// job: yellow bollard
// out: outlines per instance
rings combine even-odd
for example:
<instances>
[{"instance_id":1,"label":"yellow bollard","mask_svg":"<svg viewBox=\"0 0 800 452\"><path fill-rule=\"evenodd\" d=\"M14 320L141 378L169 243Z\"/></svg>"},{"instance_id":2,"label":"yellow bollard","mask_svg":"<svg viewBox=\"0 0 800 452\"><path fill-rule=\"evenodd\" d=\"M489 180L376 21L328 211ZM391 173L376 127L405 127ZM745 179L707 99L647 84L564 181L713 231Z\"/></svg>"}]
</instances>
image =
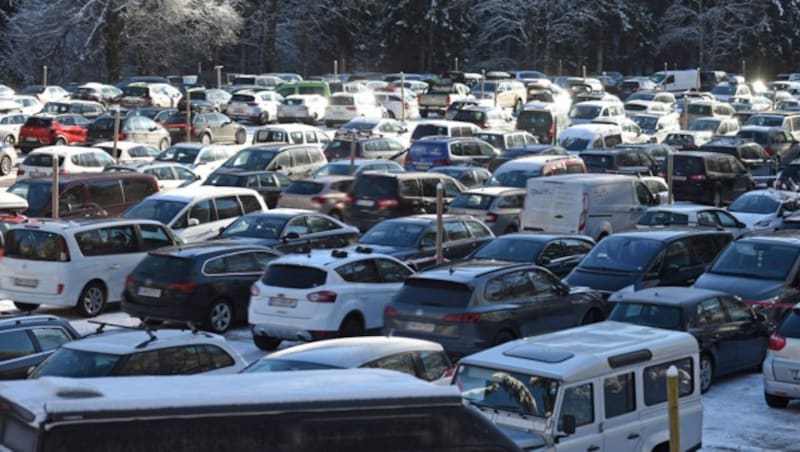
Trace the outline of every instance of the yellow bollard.
<instances>
[{"instance_id":1,"label":"yellow bollard","mask_svg":"<svg viewBox=\"0 0 800 452\"><path fill-rule=\"evenodd\" d=\"M680 437L679 408L678 401L679 397L678 382L678 369L673 365L667 369L667 387L668 409L669 419L670 441L670 452L680 452Z\"/></svg>"}]
</instances>

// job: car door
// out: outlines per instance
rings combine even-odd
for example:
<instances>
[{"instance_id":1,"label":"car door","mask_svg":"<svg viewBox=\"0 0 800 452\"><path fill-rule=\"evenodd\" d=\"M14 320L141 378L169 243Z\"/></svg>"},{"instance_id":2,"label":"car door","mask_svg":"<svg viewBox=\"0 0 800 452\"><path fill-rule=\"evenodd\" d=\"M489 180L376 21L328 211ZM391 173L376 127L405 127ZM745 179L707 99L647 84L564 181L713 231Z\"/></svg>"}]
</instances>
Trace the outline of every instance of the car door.
<instances>
[{"instance_id":1,"label":"car door","mask_svg":"<svg viewBox=\"0 0 800 452\"><path fill-rule=\"evenodd\" d=\"M696 253L690 247L690 243L688 238L682 238L665 244L664 259L661 269L659 286L688 286L694 283L697 277L705 271L705 264L701 261Z\"/></svg>"},{"instance_id":2,"label":"car door","mask_svg":"<svg viewBox=\"0 0 800 452\"><path fill-rule=\"evenodd\" d=\"M444 238L443 249L443 254L445 259L452 260L460 259L465 257L473 251L473 241L467 228L462 221L455 219L456 220L445 221L443 225Z\"/></svg>"},{"instance_id":3,"label":"car door","mask_svg":"<svg viewBox=\"0 0 800 452\"><path fill-rule=\"evenodd\" d=\"M603 378L603 433L604 450L618 452L632 452L640 450L643 439L642 432L643 427L639 421L639 413L636 409L637 399L636 395L635 372L626 372L608 376Z\"/></svg>"},{"instance_id":4,"label":"car door","mask_svg":"<svg viewBox=\"0 0 800 452\"><path fill-rule=\"evenodd\" d=\"M133 269L143 256L134 225L116 225L108 227L93 229L76 233L75 238L83 255L87 258L81 272L88 275L98 275L106 284L107 298L110 302L119 300L124 287L125 278Z\"/></svg>"},{"instance_id":5,"label":"car door","mask_svg":"<svg viewBox=\"0 0 800 452\"><path fill-rule=\"evenodd\" d=\"M740 369L751 368L758 365L763 361L769 340L769 328L766 321L759 320L750 307L739 299L731 296L720 297L723 308L726 312L728 321L724 324L723 328L730 331L730 338L737 353L735 354L736 362L731 362L731 366Z\"/></svg>"},{"instance_id":6,"label":"car door","mask_svg":"<svg viewBox=\"0 0 800 452\"><path fill-rule=\"evenodd\" d=\"M364 314L365 330L375 330L383 327L383 310L391 299L391 295L399 289L402 283L384 283L377 269L375 259L367 258L350 263L351 269L347 280L354 284L348 294L357 300L357 308Z\"/></svg>"},{"instance_id":7,"label":"car door","mask_svg":"<svg viewBox=\"0 0 800 452\"><path fill-rule=\"evenodd\" d=\"M736 360L735 343L732 339L734 332L729 329L724 329L724 325L729 321L718 296L700 300L695 307L695 312L690 313L690 321L688 327L689 332L696 337L700 345L701 353L709 353L713 359L715 374L728 372L731 360Z\"/></svg>"},{"instance_id":8,"label":"car door","mask_svg":"<svg viewBox=\"0 0 800 452\"><path fill-rule=\"evenodd\" d=\"M575 432L562 438L553 448L558 452L575 451L604 452L604 435L600 426L601 422L599 418L600 407L596 400L595 391L599 386L598 379L564 386L560 399L562 403L557 413L558 418L557 427L558 432L564 432L564 416L572 416L575 421Z\"/></svg>"}]
</instances>

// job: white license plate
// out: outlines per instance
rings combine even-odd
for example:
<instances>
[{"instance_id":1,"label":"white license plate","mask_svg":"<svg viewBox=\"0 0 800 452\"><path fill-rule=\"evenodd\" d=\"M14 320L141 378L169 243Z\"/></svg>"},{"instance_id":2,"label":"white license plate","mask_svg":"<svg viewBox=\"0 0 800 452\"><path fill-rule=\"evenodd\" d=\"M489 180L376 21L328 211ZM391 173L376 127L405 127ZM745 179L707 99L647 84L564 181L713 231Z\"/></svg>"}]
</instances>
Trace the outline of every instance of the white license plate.
<instances>
[{"instance_id":1,"label":"white license plate","mask_svg":"<svg viewBox=\"0 0 800 452\"><path fill-rule=\"evenodd\" d=\"M420 322L408 321L406 324L406 329L410 331L420 332L431 333L435 330L435 324Z\"/></svg>"},{"instance_id":2,"label":"white license plate","mask_svg":"<svg viewBox=\"0 0 800 452\"><path fill-rule=\"evenodd\" d=\"M161 289L146 287L139 287L137 293L138 295L147 297L151 297L155 298L160 297L162 292Z\"/></svg>"},{"instance_id":3,"label":"white license plate","mask_svg":"<svg viewBox=\"0 0 800 452\"><path fill-rule=\"evenodd\" d=\"M176 128L172 127L167 129L170 131L175 132L183 130L180 128Z\"/></svg>"},{"instance_id":4,"label":"white license plate","mask_svg":"<svg viewBox=\"0 0 800 452\"><path fill-rule=\"evenodd\" d=\"M289 307L294 308L297 303L297 299L288 298L282 297L269 297L269 305L272 306L285 307Z\"/></svg>"},{"instance_id":5,"label":"white license plate","mask_svg":"<svg viewBox=\"0 0 800 452\"><path fill-rule=\"evenodd\" d=\"M25 140L27 142L38 142L38 138L32 137L26 137Z\"/></svg>"},{"instance_id":6,"label":"white license plate","mask_svg":"<svg viewBox=\"0 0 800 452\"><path fill-rule=\"evenodd\" d=\"M23 287L34 288L38 287L39 280L35 279L19 278L14 278L14 284L17 286Z\"/></svg>"},{"instance_id":7,"label":"white license plate","mask_svg":"<svg viewBox=\"0 0 800 452\"><path fill-rule=\"evenodd\" d=\"M416 164L415 167L416 169L421 170L425 170L430 169L430 165L424 164Z\"/></svg>"},{"instance_id":8,"label":"white license plate","mask_svg":"<svg viewBox=\"0 0 800 452\"><path fill-rule=\"evenodd\" d=\"M673 176L673 180L684 181L686 180L686 177L684 176Z\"/></svg>"},{"instance_id":9,"label":"white license plate","mask_svg":"<svg viewBox=\"0 0 800 452\"><path fill-rule=\"evenodd\" d=\"M367 207L371 207L375 205L375 202L372 200L358 200L354 203L358 206Z\"/></svg>"}]
</instances>

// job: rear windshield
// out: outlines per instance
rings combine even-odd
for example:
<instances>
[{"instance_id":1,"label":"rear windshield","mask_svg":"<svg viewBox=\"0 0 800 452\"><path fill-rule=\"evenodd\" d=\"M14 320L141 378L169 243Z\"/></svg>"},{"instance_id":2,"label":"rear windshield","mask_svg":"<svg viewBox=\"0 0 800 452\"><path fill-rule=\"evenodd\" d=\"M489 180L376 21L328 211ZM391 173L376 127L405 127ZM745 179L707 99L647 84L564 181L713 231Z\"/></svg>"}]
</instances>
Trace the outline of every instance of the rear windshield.
<instances>
[{"instance_id":1,"label":"rear windshield","mask_svg":"<svg viewBox=\"0 0 800 452\"><path fill-rule=\"evenodd\" d=\"M620 302L616 304L607 319L621 322L672 330L683 330L683 315L681 307L641 303Z\"/></svg>"},{"instance_id":2,"label":"rear windshield","mask_svg":"<svg viewBox=\"0 0 800 452\"><path fill-rule=\"evenodd\" d=\"M273 150L265 150L255 148L257 149L245 149L240 151L232 158L225 162L222 166L228 168L235 168L247 170L265 170L277 153L277 152Z\"/></svg>"},{"instance_id":3,"label":"rear windshield","mask_svg":"<svg viewBox=\"0 0 800 452\"><path fill-rule=\"evenodd\" d=\"M128 86L128 87L123 88L123 96L134 97L144 97L149 95L149 88L145 87Z\"/></svg>"},{"instance_id":4,"label":"rear windshield","mask_svg":"<svg viewBox=\"0 0 800 452\"><path fill-rule=\"evenodd\" d=\"M348 96L332 96L329 100L329 105L335 105L339 106L343 105L346 106L350 105L354 105L354 97Z\"/></svg>"},{"instance_id":5,"label":"rear windshield","mask_svg":"<svg viewBox=\"0 0 800 452\"><path fill-rule=\"evenodd\" d=\"M673 170L675 175L684 175L705 174L705 168L703 158L699 157L681 156L675 155L673 159L674 168Z\"/></svg>"},{"instance_id":6,"label":"rear windshield","mask_svg":"<svg viewBox=\"0 0 800 452\"><path fill-rule=\"evenodd\" d=\"M517 120L517 128L524 129L533 127L538 128L549 128L552 122L552 114L548 111L521 111Z\"/></svg>"},{"instance_id":7,"label":"rear windshield","mask_svg":"<svg viewBox=\"0 0 800 452\"><path fill-rule=\"evenodd\" d=\"M296 181L291 184L286 188L285 193L306 195L310 195L319 193L323 188L324 184L316 182L308 181Z\"/></svg>"},{"instance_id":8,"label":"rear windshield","mask_svg":"<svg viewBox=\"0 0 800 452\"><path fill-rule=\"evenodd\" d=\"M785 337L791 338L800 339L800 310L794 310L787 315L785 319L778 328L777 332Z\"/></svg>"},{"instance_id":9,"label":"rear windshield","mask_svg":"<svg viewBox=\"0 0 800 452\"><path fill-rule=\"evenodd\" d=\"M269 286L297 289L308 289L320 286L326 283L327 275L325 271L311 267L283 264L273 264L268 266L261 280L265 284Z\"/></svg>"},{"instance_id":10,"label":"rear windshield","mask_svg":"<svg viewBox=\"0 0 800 452\"><path fill-rule=\"evenodd\" d=\"M589 172L604 172L608 170L612 170L614 167L614 155L586 154L580 154Z\"/></svg>"},{"instance_id":11,"label":"rear windshield","mask_svg":"<svg viewBox=\"0 0 800 452\"><path fill-rule=\"evenodd\" d=\"M192 276L192 267L193 263L191 259L182 258L170 255L151 253L146 256L136 267L134 274L156 278L160 280L172 282L185 282L190 280Z\"/></svg>"},{"instance_id":12,"label":"rear windshield","mask_svg":"<svg viewBox=\"0 0 800 452\"><path fill-rule=\"evenodd\" d=\"M245 102L243 103L253 102L255 98L251 95L243 94L234 94L231 98L230 102Z\"/></svg>"},{"instance_id":13,"label":"rear windshield","mask_svg":"<svg viewBox=\"0 0 800 452\"><path fill-rule=\"evenodd\" d=\"M25 122L24 126L29 127L50 127L52 122L52 118L42 117L29 117Z\"/></svg>"},{"instance_id":14,"label":"rear windshield","mask_svg":"<svg viewBox=\"0 0 800 452\"><path fill-rule=\"evenodd\" d=\"M448 132L447 127L440 126L429 124L422 124L415 127L411 137L413 139L419 139L428 136L435 136L440 135L447 136Z\"/></svg>"},{"instance_id":15,"label":"rear windshield","mask_svg":"<svg viewBox=\"0 0 800 452\"><path fill-rule=\"evenodd\" d=\"M470 287L464 284L449 281L420 278L409 278L394 299L397 303L413 305L436 306L454 308L463 308L467 307L472 296L472 291Z\"/></svg>"},{"instance_id":16,"label":"rear windshield","mask_svg":"<svg viewBox=\"0 0 800 452\"><path fill-rule=\"evenodd\" d=\"M5 241L5 256L19 259L43 261L59 261L65 259L61 259L61 246L63 243L63 238L57 234L39 230L23 229L12 229L7 234Z\"/></svg>"},{"instance_id":17,"label":"rear windshield","mask_svg":"<svg viewBox=\"0 0 800 452\"><path fill-rule=\"evenodd\" d=\"M27 166L44 167L52 167L53 161L53 156L49 154L39 153L41 154L31 154L27 156L23 162L23 165ZM58 157L59 162L59 166L62 166L64 161L63 155Z\"/></svg>"},{"instance_id":18,"label":"rear windshield","mask_svg":"<svg viewBox=\"0 0 800 452\"><path fill-rule=\"evenodd\" d=\"M763 132L751 130L742 130L738 132L738 137L746 140L753 141L764 146L769 145L769 135L767 132Z\"/></svg>"},{"instance_id":19,"label":"rear windshield","mask_svg":"<svg viewBox=\"0 0 800 452\"><path fill-rule=\"evenodd\" d=\"M494 196L478 194L476 193L461 193L451 202L450 207L457 208L484 210L488 210L495 198Z\"/></svg>"},{"instance_id":20,"label":"rear windshield","mask_svg":"<svg viewBox=\"0 0 800 452\"><path fill-rule=\"evenodd\" d=\"M688 225L688 215L670 212L660 211L648 211L643 214L638 223L639 225L648 226L659 226L682 225Z\"/></svg>"},{"instance_id":21,"label":"rear windshield","mask_svg":"<svg viewBox=\"0 0 800 452\"><path fill-rule=\"evenodd\" d=\"M483 122L486 116L485 112L481 111L469 110L460 110L455 114L454 120L458 121L473 122Z\"/></svg>"},{"instance_id":22,"label":"rear windshield","mask_svg":"<svg viewBox=\"0 0 800 452\"><path fill-rule=\"evenodd\" d=\"M447 155L447 146L443 144L425 143L415 143L408 149L408 156L414 159L420 159L428 157L442 157Z\"/></svg>"},{"instance_id":23,"label":"rear windshield","mask_svg":"<svg viewBox=\"0 0 800 452\"><path fill-rule=\"evenodd\" d=\"M687 108L687 113L691 115L702 116L712 116L712 109L710 105L694 104L690 104Z\"/></svg>"},{"instance_id":24,"label":"rear windshield","mask_svg":"<svg viewBox=\"0 0 800 452\"><path fill-rule=\"evenodd\" d=\"M354 196L375 197L392 197L397 195L397 179L390 177L386 177L375 175L366 175L356 178L353 189Z\"/></svg>"},{"instance_id":25,"label":"rear windshield","mask_svg":"<svg viewBox=\"0 0 800 452\"><path fill-rule=\"evenodd\" d=\"M746 121L745 125L765 126L774 127L781 127L783 124L783 116L771 116L753 115Z\"/></svg>"}]
</instances>

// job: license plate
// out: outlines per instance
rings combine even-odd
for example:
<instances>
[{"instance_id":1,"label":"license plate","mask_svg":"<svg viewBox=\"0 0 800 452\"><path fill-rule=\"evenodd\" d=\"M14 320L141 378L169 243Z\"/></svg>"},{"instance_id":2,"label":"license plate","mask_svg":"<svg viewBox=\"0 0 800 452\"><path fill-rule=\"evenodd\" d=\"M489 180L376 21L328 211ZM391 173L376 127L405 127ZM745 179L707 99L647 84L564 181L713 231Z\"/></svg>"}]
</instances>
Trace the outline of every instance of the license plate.
<instances>
[{"instance_id":1,"label":"license plate","mask_svg":"<svg viewBox=\"0 0 800 452\"><path fill-rule=\"evenodd\" d=\"M430 165L424 164L417 164L416 163L415 168L421 170L425 170L430 169Z\"/></svg>"},{"instance_id":2,"label":"license plate","mask_svg":"<svg viewBox=\"0 0 800 452\"><path fill-rule=\"evenodd\" d=\"M37 279L15 278L14 279L14 284L17 286L23 287L34 288L38 287L38 285L39 281Z\"/></svg>"},{"instance_id":3,"label":"license plate","mask_svg":"<svg viewBox=\"0 0 800 452\"><path fill-rule=\"evenodd\" d=\"M161 289L146 287L139 287L137 293L138 295L147 297L151 297L155 298L160 297L162 292Z\"/></svg>"},{"instance_id":4,"label":"license plate","mask_svg":"<svg viewBox=\"0 0 800 452\"><path fill-rule=\"evenodd\" d=\"M406 329L410 331L423 332L428 333L432 333L435 328L435 324L420 322L408 321L406 324Z\"/></svg>"},{"instance_id":5,"label":"license plate","mask_svg":"<svg viewBox=\"0 0 800 452\"><path fill-rule=\"evenodd\" d=\"M269 305L272 306L285 307L289 307L294 308L297 303L297 299L294 299L282 297L269 297Z\"/></svg>"},{"instance_id":6,"label":"license plate","mask_svg":"<svg viewBox=\"0 0 800 452\"><path fill-rule=\"evenodd\" d=\"M367 207L371 207L375 205L375 202L372 200L357 200L355 204L358 206Z\"/></svg>"},{"instance_id":7,"label":"license plate","mask_svg":"<svg viewBox=\"0 0 800 452\"><path fill-rule=\"evenodd\" d=\"M179 128L168 128L168 130L174 132L180 131L183 129Z\"/></svg>"},{"instance_id":8,"label":"license plate","mask_svg":"<svg viewBox=\"0 0 800 452\"><path fill-rule=\"evenodd\" d=\"M673 176L673 180L684 181L686 180L686 177L684 176Z\"/></svg>"},{"instance_id":9,"label":"license plate","mask_svg":"<svg viewBox=\"0 0 800 452\"><path fill-rule=\"evenodd\" d=\"M32 137L26 137L25 140L27 142L38 142L38 138Z\"/></svg>"}]
</instances>

